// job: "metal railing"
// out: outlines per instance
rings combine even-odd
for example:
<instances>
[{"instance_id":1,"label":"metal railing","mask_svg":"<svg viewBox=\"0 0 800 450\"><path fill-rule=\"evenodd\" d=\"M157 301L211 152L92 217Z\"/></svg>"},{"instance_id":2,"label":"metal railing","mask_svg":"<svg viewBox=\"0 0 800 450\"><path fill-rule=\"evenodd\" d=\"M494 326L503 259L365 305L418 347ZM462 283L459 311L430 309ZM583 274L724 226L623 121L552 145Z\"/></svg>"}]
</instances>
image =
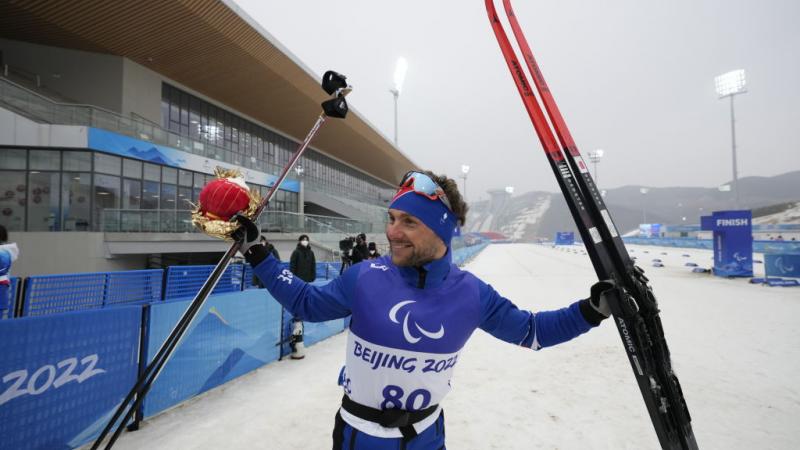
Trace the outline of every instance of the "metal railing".
<instances>
[{"instance_id":1,"label":"metal railing","mask_svg":"<svg viewBox=\"0 0 800 450\"><path fill-rule=\"evenodd\" d=\"M53 124L85 126L100 128L157 144L164 145L209 158L268 173L278 173L281 167L256 158L243 155L206 142L189 138L167 130L137 115L127 117L112 111L91 105L59 103L26 88L4 77L0 77L0 104L8 106L13 110L36 121Z\"/></svg>"},{"instance_id":2,"label":"metal railing","mask_svg":"<svg viewBox=\"0 0 800 450\"><path fill-rule=\"evenodd\" d=\"M198 232L191 223L191 211L185 210L153 210L131 209L102 209L101 214L101 231L108 232L144 232L183 233ZM375 227L373 223L344 218L279 211L267 211L259 218L259 225L262 231L267 232L298 233L324 233L343 234L372 233Z\"/></svg>"}]
</instances>

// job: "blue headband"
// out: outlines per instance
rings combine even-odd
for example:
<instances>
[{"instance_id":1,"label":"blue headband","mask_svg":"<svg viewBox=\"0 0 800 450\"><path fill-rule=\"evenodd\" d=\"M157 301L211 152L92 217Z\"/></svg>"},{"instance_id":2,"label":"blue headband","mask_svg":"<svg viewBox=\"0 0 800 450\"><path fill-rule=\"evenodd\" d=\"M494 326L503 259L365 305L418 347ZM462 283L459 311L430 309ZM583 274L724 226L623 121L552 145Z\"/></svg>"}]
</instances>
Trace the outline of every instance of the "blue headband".
<instances>
[{"instance_id":1,"label":"blue headband","mask_svg":"<svg viewBox=\"0 0 800 450\"><path fill-rule=\"evenodd\" d=\"M394 198L389 208L403 211L419 219L429 228L449 247L452 237L457 226L457 220L453 212L448 209L441 200L431 200L422 195L416 194L414 191L410 190L401 193Z\"/></svg>"}]
</instances>

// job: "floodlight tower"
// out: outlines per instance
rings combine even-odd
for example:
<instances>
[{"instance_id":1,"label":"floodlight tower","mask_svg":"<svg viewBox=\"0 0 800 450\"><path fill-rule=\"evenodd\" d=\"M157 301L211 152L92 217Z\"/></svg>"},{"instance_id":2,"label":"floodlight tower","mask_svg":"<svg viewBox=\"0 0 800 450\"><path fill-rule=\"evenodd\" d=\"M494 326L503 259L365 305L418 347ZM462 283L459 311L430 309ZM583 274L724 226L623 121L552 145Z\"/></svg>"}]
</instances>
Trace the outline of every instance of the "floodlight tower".
<instances>
[{"instance_id":1,"label":"floodlight tower","mask_svg":"<svg viewBox=\"0 0 800 450\"><path fill-rule=\"evenodd\" d=\"M394 99L394 142L396 147L398 144L398 100L408 67L407 60L403 57L399 57L397 61L394 76L394 88L388 90L392 93Z\"/></svg>"},{"instance_id":2,"label":"floodlight tower","mask_svg":"<svg viewBox=\"0 0 800 450\"><path fill-rule=\"evenodd\" d=\"M643 220L643 224L647 224L646 213L646 203L645 198L644 196L649 192L649 188L643 187L640 188L640 192L642 195L642 208Z\"/></svg>"},{"instance_id":3,"label":"floodlight tower","mask_svg":"<svg viewBox=\"0 0 800 450\"><path fill-rule=\"evenodd\" d=\"M599 179L597 169L597 165L604 154L604 150L600 149L596 149L596 150L588 152L588 156L594 167L594 182L596 186L599 186Z\"/></svg>"},{"instance_id":4,"label":"floodlight tower","mask_svg":"<svg viewBox=\"0 0 800 450\"><path fill-rule=\"evenodd\" d=\"M468 165L462 165L461 170L462 168L462 177L464 181L463 184L463 197L465 202L467 202L467 195L466 186L467 176L470 170L470 166Z\"/></svg>"},{"instance_id":5,"label":"floodlight tower","mask_svg":"<svg viewBox=\"0 0 800 450\"><path fill-rule=\"evenodd\" d=\"M727 97L731 98L730 99L731 132L732 146L733 184L733 189L735 193L735 203L737 210L740 206L740 191L738 183L738 178L736 148L734 101L735 95L746 93L746 85L745 70L739 69L715 77L715 83L716 91L720 99Z\"/></svg>"}]
</instances>

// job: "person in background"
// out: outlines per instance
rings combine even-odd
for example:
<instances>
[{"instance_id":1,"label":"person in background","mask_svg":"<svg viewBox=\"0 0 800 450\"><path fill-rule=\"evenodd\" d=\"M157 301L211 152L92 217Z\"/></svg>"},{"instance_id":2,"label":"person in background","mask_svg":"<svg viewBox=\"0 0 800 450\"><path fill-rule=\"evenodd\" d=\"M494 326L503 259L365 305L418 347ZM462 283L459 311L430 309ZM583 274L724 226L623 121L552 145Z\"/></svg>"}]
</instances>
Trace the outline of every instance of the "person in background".
<instances>
[{"instance_id":1,"label":"person in background","mask_svg":"<svg viewBox=\"0 0 800 450\"><path fill-rule=\"evenodd\" d=\"M11 291L10 272L12 264L18 257L19 251L16 243L8 243L8 233L5 227L0 224L0 318L4 318L8 309L8 318L14 314L11 310Z\"/></svg>"},{"instance_id":2,"label":"person in background","mask_svg":"<svg viewBox=\"0 0 800 450\"><path fill-rule=\"evenodd\" d=\"M290 272L305 282L313 282L316 278L316 262L314 253L310 246L310 241L308 235L303 234L298 239L298 243L290 258ZM292 349L291 359L302 359L305 357L303 339L303 323L301 317L295 315L292 320L292 335L290 341L290 345Z\"/></svg>"},{"instance_id":3,"label":"person in background","mask_svg":"<svg viewBox=\"0 0 800 450\"><path fill-rule=\"evenodd\" d=\"M377 251L376 244L375 242L370 242L368 245L368 255L367 259L371 259L370 260L379 258L381 256L379 252Z\"/></svg>"}]
</instances>

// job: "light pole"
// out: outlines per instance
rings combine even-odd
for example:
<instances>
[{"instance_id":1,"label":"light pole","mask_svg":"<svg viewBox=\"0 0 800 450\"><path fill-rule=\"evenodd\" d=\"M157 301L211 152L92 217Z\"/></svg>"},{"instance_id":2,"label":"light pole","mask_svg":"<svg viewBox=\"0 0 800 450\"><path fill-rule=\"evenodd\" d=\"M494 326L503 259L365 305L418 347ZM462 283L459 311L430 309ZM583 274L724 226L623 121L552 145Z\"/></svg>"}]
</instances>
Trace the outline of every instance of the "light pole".
<instances>
[{"instance_id":1,"label":"light pole","mask_svg":"<svg viewBox=\"0 0 800 450\"><path fill-rule=\"evenodd\" d=\"M731 133L732 153L733 181L733 189L735 193L735 204L737 209L740 208L740 191L738 183L738 176L736 150L735 121L734 106L734 95L747 93L746 86L745 70L739 69L715 77L715 83L716 91L720 99L727 97L731 98L730 99Z\"/></svg>"},{"instance_id":2,"label":"light pole","mask_svg":"<svg viewBox=\"0 0 800 450\"><path fill-rule=\"evenodd\" d=\"M463 187L463 195L464 201L466 204L467 200L467 193L466 186L467 176L470 169L470 165L462 165L461 170L462 168Z\"/></svg>"},{"instance_id":3,"label":"light pole","mask_svg":"<svg viewBox=\"0 0 800 450\"><path fill-rule=\"evenodd\" d=\"M594 167L594 180L595 186L599 186L599 179L597 169L597 165L600 160L604 154L604 150L600 149L596 149L596 150L588 152L588 156Z\"/></svg>"},{"instance_id":4,"label":"light pole","mask_svg":"<svg viewBox=\"0 0 800 450\"><path fill-rule=\"evenodd\" d=\"M643 187L641 189L640 187L640 192L642 195L642 204L643 222L641 223L645 224L647 223L646 214L646 206L645 195L649 192L649 188Z\"/></svg>"},{"instance_id":5,"label":"light pole","mask_svg":"<svg viewBox=\"0 0 800 450\"><path fill-rule=\"evenodd\" d=\"M398 100L408 67L407 60L403 57L399 57L397 61L394 76L394 88L388 90L392 93L394 100L394 140L395 146L398 146Z\"/></svg>"}]
</instances>

